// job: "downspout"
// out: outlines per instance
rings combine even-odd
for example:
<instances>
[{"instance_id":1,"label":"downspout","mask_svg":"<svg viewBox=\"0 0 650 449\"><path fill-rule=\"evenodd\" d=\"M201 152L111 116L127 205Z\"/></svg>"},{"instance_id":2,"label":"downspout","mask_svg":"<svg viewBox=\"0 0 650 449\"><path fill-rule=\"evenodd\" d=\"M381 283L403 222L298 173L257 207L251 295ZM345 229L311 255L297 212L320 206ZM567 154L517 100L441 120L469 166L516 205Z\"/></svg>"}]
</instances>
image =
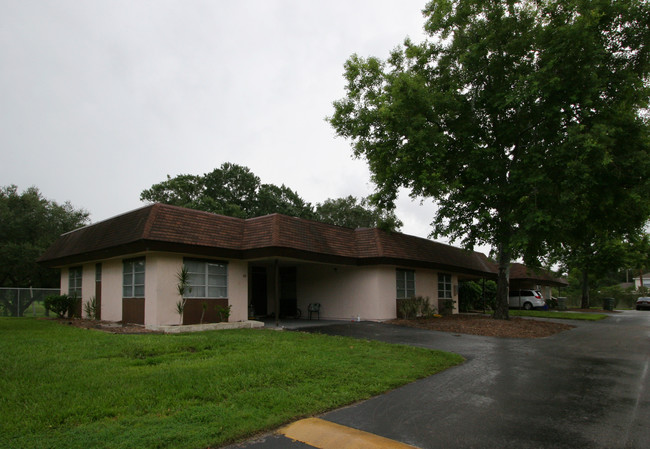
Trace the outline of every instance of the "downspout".
<instances>
[{"instance_id":1,"label":"downspout","mask_svg":"<svg viewBox=\"0 0 650 449\"><path fill-rule=\"evenodd\" d=\"M279 260L276 258L274 266L274 273L275 305L275 324L277 329L279 326L279 320L280 298L280 287L279 264Z\"/></svg>"}]
</instances>

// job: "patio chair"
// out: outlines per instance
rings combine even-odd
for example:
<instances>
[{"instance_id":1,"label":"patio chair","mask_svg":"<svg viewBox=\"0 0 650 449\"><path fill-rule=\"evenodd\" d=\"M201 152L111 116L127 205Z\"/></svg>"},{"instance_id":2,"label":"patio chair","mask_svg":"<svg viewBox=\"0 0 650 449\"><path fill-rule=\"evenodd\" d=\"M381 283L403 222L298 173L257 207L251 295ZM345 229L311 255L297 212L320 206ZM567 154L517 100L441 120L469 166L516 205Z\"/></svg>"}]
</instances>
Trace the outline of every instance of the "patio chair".
<instances>
[{"instance_id":1,"label":"patio chair","mask_svg":"<svg viewBox=\"0 0 650 449\"><path fill-rule=\"evenodd\" d=\"M317 314L318 319L320 319L320 303L310 303L308 306L308 312L310 321L312 319L312 315L313 313Z\"/></svg>"}]
</instances>

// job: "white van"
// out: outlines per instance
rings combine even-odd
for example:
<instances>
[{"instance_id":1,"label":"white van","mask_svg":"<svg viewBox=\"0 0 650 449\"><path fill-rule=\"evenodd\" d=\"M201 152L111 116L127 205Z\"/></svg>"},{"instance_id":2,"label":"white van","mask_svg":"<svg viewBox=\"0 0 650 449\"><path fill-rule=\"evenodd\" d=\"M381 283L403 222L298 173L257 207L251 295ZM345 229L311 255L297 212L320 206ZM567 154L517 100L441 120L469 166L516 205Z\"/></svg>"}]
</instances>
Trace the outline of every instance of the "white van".
<instances>
[{"instance_id":1,"label":"white van","mask_svg":"<svg viewBox=\"0 0 650 449\"><path fill-rule=\"evenodd\" d=\"M515 308L522 308L526 310L530 310L534 308L544 308L546 304L542 294L538 291L530 289L524 289L520 290L511 290L509 293L509 306Z\"/></svg>"}]
</instances>

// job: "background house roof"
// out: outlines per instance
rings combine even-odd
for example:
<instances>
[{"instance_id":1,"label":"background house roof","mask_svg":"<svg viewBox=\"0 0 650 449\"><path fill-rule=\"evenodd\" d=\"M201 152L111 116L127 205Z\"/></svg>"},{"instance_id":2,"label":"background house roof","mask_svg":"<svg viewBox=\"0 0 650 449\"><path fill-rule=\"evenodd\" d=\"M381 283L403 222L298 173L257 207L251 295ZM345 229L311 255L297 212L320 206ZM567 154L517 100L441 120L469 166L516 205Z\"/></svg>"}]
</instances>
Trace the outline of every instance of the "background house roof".
<instances>
[{"instance_id":1,"label":"background house roof","mask_svg":"<svg viewBox=\"0 0 650 449\"><path fill-rule=\"evenodd\" d=\"M519 263L512 263L510 267L510 280L525 281L530 281L537 284L558 287L564 287L568 285L567 281L563 279L555 277L549 270L531 268Z\"/></svg>"},{"instance_id":2,"label":"background house roof","mask_svg":"<svg viewBox=\"0 0 650 449\"><path fill-rule=\"evenodd\" d=\"M272 257L291 257L306 260L357 265L384 264L442 269L475 276L494 277L495 267L484 254L463 249L421 238L398 233L390 233L374 228L351 229L278 214L268 215L247 220L162 204L153 204L62 235L43 255L38 261L50 266L60 266L145 251L169 251L241 259Z\"/></svg>"}]
</instances>

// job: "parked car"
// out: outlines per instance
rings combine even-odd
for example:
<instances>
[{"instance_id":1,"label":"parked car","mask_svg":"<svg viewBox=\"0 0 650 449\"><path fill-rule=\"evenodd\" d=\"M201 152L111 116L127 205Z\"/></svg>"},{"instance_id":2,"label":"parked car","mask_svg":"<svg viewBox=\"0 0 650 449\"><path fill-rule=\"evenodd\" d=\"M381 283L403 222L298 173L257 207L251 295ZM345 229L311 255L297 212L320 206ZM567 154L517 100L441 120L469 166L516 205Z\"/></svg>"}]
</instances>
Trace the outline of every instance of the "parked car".
<instances>
[{"instance_id":1,"label":"parked car","mask_svg":"<svg viewBox=\"0 0 650 449\"><path fill-rule=\"evenodd\" d=\"M538 291L530 289L524 289L520 290L511 290L509 293L509 306L515 308L522 308L526 310L530 310L534 308L546 308L546 303L541 293Z\"/></svg>"},{"instance_id":2,"label":"parked car","mask_svg":"<svg viewBox=\"0 0 650 449\"><path fill-rule=\"evenodd\" d=\"M639 297L636 302L636 310L650 309L650 297Z\"/></svg>"}]
</instances>

